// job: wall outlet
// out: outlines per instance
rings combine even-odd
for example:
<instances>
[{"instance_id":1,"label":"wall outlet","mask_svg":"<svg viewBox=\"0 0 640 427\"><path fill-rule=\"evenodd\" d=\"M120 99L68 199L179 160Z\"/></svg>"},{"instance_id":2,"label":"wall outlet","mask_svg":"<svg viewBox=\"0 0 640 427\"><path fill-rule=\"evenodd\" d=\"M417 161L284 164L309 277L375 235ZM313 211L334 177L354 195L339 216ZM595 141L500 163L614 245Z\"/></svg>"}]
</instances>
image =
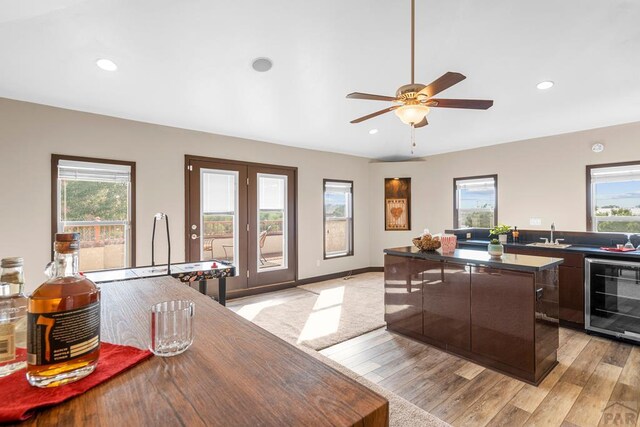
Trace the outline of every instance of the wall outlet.
<instances>
[{"instance_id":1,"label":"wall outlet","mask_svg":"<svg viewBox=\"0 0 640 427\"><path fill-rule=\"evenodd\" d=\"M472 235L471 233L466 233L466 239L471 239Z\"/></svg>"},{"instance_id":2,"label":"wall outlet","mask_svg":"<svg viewBox=\"0 0 640 427\"><path fill-rule=\"evenodd\" d=\"M532 225L540 226L542 222L541 218L533 217L531 217L530 220L529 224Z\"/></svg>"},{"instance_id":3,"label":"wall outlet","mask_svg":"<svg viewBox=\"0 0 640 427\"><path fill-rule=\"evenodd\" d=\"M316 262L316 266L319 267L321 263L322 262L318 259Z\"/></svg>"}]
</instances>

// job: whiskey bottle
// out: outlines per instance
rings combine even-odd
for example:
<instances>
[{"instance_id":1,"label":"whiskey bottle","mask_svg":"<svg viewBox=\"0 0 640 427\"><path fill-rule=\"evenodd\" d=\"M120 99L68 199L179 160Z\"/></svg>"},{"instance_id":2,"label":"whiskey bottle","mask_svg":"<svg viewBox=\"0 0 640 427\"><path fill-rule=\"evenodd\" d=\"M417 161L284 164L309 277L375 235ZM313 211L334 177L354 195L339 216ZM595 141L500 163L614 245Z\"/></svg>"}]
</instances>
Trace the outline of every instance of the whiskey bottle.
<instances>
[{"instance_id":1,"label":"whiskey bottle","mask_svg":"<svg viewBox=\"0 0 640 427\"><path fill-rule=\"evenodd\" d=\"M30 296L28 302L27 377L29 384L40 387L55 387L81 379L93 372L98 362L100 346L100 291L94 283L80 274L78 270L79 233L57 233L54 248L54 260L51 264L51 278L38 287Z\"/></svg>"},{"instance_id":2,"label":"whiskey bottle","mask_svg":"<svg viewBox=\"0 0 640 427\"><path fill-rule=\"evenodd\" d=\"M27 318L27 299L24 293L23 259L18 257L4 258L0 263L1 272L0 277L0 377L8 375L26 367L26 340Z\"/></svg>"}]
</instances>

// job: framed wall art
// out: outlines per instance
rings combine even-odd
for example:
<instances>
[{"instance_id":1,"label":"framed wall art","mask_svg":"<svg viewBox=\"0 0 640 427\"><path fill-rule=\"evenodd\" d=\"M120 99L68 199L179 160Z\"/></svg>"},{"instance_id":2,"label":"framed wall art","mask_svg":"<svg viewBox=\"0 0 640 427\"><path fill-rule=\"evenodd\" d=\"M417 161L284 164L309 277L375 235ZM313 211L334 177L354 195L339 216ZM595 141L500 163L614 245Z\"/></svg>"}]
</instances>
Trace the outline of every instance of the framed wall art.
<instances>
[{"instance_id":1,"label":"framed wall art","mask_svg":"<svg viewBox=\"0 0 640 427\"><path fill-rule=\"evenodd\" d=\"M411 178L385 178L385 231L407 231L411 229Z\"/></svg>"}]
</instances>

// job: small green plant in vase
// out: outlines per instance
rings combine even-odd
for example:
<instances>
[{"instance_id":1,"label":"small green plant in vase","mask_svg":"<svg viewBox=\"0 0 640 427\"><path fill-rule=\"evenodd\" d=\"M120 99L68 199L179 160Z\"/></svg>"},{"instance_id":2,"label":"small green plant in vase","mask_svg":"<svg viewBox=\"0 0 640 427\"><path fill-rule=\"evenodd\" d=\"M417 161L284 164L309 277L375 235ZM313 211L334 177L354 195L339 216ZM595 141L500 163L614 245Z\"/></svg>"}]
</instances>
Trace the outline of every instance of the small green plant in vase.
<instances>
[{"instance_id":1,"label":"small green plant in vase","mask_svg":"<svg viewBox=\"0 0 640 427\"><path fill-rule=\"evenodd\" d=\"M504 247L503 246L498 239L492 239L489 244L488 247L488 253L489 253L491 257L501 257L504 251Z\"/></svg>"},{"instance_id":2,"label":"small green plant in vase","mask_svg":"<svg viewBox=\"0 0 640 427\"><path fill-rule=\"evenodd\" d=\"M490 229L489 237L490 236L497 236L501 244L505 244L507 241L507 236L510 231L511 233L511 227L507 225L501 224Z\"/></svg>"}]
</instances>

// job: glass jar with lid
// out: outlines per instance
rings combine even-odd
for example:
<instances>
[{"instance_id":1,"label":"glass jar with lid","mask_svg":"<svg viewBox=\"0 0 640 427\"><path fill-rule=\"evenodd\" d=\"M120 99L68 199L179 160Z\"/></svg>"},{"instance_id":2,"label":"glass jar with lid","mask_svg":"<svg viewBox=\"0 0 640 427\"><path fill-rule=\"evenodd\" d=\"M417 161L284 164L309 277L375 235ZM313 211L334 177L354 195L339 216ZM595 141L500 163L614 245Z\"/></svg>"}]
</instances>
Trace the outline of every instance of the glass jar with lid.
<instances>
[{"instance_id":1,"label":"glass jar with lid","mask_svg":"<svg viewBox=\"0 0 640 427\"><path fill-rule=\"evenodd\" d=\"M5 258L0 261L0 377L8 375L26 366L26 351L27 339L26 335L27 323L27 298L24 294L24 287L23 258L17 257Z\"/></svg>"}]
</instances>

